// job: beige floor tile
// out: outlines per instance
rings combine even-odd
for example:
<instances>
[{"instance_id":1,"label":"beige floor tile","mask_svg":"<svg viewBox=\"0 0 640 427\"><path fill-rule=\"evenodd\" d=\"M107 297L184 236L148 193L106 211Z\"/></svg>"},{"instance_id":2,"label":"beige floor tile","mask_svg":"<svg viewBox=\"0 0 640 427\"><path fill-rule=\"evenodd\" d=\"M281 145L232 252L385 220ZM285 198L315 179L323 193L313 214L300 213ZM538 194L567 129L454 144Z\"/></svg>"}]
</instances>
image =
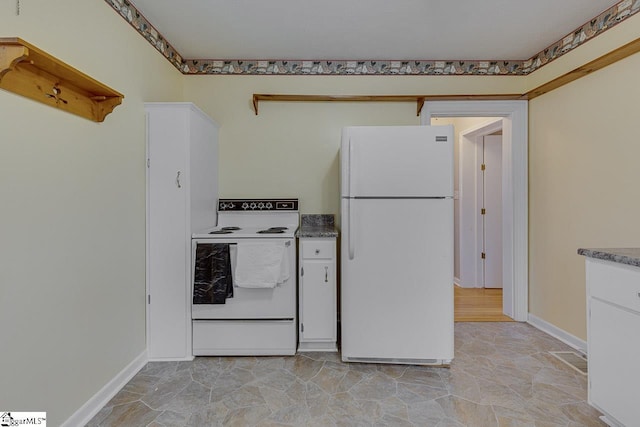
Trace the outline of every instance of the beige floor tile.
<instances>
[{"instance_id":1,"label":"beige floor tile","mask_svg":"<svg viewBox=\"0 0 640 427\"><path fill-rule=\"evenodd\" d=\"M302 353L295 356L271 357L199 357L191 362L155 362L147 364L87 425L91 427L130 426L176 427L211 426L273 427L278 426L330 426L539 427L602 427L598 412L587 404L587 379L550 355L549 351L567 351L566 345L527 324L514 323L455 323L455 359L449 368L364 363L343 363L337 353Z\"/></svg>"}]
</instances>

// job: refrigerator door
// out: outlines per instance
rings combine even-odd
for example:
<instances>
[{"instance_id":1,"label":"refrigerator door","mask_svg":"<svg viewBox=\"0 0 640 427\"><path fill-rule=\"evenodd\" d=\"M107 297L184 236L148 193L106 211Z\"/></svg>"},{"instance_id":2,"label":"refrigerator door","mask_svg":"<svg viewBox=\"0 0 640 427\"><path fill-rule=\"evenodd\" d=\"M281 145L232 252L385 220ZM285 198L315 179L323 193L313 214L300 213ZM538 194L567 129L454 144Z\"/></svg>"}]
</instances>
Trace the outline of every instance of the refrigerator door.
<instances>
[{"instance_id":1,"label":"refrigerator door","mask_svg":"<svg viewBox=\"0 0 640 427\"><path fill-rule=\"evenodd\" d=\"M343 129L341 149L341 197L451 197L453 193L453 166L454 162L453 151L453 126L394 126L348 127Z\"/></svg>"},{"instance_id":2,"label":"refrigerator door","mask_svg":"<svg viewBox=\"0 0 640 427\"><path fill-rule=\"evenodd\" d=\"M393 200L369 199L342 199L341 327L343 361L372 361L384 363L439 364L453 359L454 339L453 263L453 199L415 199Z\"/></svg>"}]
</instances>

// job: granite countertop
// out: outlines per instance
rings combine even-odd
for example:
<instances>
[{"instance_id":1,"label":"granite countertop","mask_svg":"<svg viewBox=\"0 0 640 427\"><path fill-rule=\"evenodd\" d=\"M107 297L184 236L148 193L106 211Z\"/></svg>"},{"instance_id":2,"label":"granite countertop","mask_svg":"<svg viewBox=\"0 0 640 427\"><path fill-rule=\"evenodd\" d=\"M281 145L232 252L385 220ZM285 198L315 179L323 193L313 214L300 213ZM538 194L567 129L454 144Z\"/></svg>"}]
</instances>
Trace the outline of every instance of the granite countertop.
<instances>
[{"instance_id":1,"label":"granite countertop","mask_svg":"<svg viewBox=\"0 0 640 427\"><path fill-rule=\"evenodd\" d=\"M296 237L301 238L331 238L339 236L334 223L334 215L330 214L301 214L301 225L296 233Z\"/></svg>"},{"instance_id":2,"label":"granite countertop","mask_svg":"<svg viewBox=\"0 0 640 427\"><path fill-rule=\"evenodd\" d=\"M604 248L590 249L580 248L578 250L578 254L593 258L640 267L640 248Z\"/></svg>"}]
</instances>

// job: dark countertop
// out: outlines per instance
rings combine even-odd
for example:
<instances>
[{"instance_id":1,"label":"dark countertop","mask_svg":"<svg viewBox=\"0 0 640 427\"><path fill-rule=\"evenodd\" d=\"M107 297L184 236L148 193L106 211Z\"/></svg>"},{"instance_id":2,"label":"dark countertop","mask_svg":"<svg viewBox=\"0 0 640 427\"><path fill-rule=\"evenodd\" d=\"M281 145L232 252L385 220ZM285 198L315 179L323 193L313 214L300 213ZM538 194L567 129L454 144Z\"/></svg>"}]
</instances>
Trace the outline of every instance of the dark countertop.
<instances>
[{"instance_id":1,"label":"dark countertop","mask_svg":"<svg viewBox=\"0 0 640 427\"><path fill-rule=\"evenodd\" d=\"M592 249L580 248L578 250L578 254L588 257L598 259L640 267L640 248L602 248Z\"/></svg>"},{"instance_id":2,"label":"dark countertop","mask_svg":"<svg viewBox=\"0 0 640 427\"><path fill-rule=\"evenodd\" d=\"M324 214L301 214L301 225L296 233L296 237L301 238L334 238L339 235L334 223L334 215Z\"/></svg>"}]
</instances>

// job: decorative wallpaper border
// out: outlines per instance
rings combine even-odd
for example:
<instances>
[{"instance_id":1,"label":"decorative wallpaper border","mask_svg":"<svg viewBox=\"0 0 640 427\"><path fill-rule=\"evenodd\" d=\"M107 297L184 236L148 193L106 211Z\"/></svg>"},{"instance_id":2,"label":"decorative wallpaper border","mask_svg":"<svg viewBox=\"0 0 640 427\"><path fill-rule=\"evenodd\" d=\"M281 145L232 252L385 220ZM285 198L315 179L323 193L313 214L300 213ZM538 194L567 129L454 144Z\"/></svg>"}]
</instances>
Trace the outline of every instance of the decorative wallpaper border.
<instances>
[{"instance_id":1,"label":"decorative wallpaper border","mask_svg":"<svg viewBox=\"0 0 640 427\"><path fill-rule=\"evenodd\" d=\"M184 59L138 10L128 0L104 0L114 9L152 45L183 74L192 75L393 75L413 75L417 76L442 75L527 75L581 45L640 11L640 0L623 0L610 8L563 38L527 60L505 60L483 61L451 60L414 60L400 61L388 60L354 61L254 60Z\"/></svg>"},{"instance_id":2,"label":"decorative wallpaper border","mask_svg":"<svg viewBox=\"0 0 640 427\"><path fill-rule=\"evenodd\" d=\"M115 10L141 35L181 72L184 61L182 57L145 17L127 0L104 0Z\"/></svg>"},{"instance_id":3,"label":"decorative wallpaper border","mask_svg":"<svg viewBox=\"0 0 640 427\"><path fill-rule=\"evenodd\" d=\"M557 42L553 44L524 62L524 73L528 74L547 64L597 36L638 12L640 9L640 0L623 0L583 25Z\"/></svg>"},{"instance_id":4,"label":"decorative wallpaper border","mask_svg":"<svg viewBox=\"0 0 640 427\"><path fill-rule=\"evenodd\" d=\"M264 60L186 60L183 66L183 74L219 74L280 75L521 75L524 61L425 61L419 60L409 61L298 61L280 60L276 61Z\"/></svg>"}]
</instances>

